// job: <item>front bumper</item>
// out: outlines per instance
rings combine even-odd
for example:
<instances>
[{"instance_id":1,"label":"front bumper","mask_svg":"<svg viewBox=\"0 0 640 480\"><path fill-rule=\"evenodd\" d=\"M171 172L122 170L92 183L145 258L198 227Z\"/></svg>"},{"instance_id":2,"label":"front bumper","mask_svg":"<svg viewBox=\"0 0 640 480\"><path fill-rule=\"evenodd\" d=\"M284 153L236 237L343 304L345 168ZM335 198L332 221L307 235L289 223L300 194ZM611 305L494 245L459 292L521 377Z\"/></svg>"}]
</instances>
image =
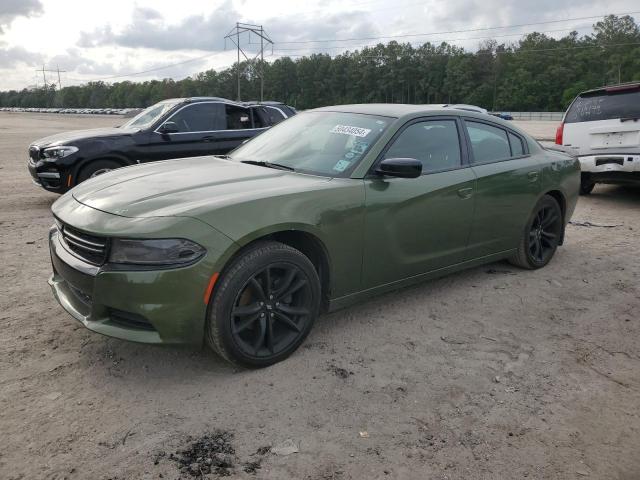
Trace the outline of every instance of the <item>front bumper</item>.
<instances>
[{"instance_id":1,"label":"front bumper","mask_svg":"<svg viewBox=\"0 0 640 480\"><path fill-rule=\"evenodd\" d=\"M202 345L207 306L202 299L211 276L216 267L209 254L195 264L179 268L163 270L128 271L110 270L108 265L96 266L88 263L75 256L66 247L57 228L53 226L49 235L49 240L53 273L49 280L49 284L56 299L69 314L90 330L109 336L131 341L154 344L167 344Z\"/></svg>"},{"instance_id":2,"label":"front bumper","mask_svg":"<svg viewBox=\"0 0 640 480\"><path fill-rule=\"evenodd\" d=\"M37 163L30 159L28 163L28 169L34 183L35 184L49 191L57 193L64 193L70 188L68 184L68 174L66 170L60 168L56 165L52 163L47 163L41 161Z\"/></svg>"}]
</instances>

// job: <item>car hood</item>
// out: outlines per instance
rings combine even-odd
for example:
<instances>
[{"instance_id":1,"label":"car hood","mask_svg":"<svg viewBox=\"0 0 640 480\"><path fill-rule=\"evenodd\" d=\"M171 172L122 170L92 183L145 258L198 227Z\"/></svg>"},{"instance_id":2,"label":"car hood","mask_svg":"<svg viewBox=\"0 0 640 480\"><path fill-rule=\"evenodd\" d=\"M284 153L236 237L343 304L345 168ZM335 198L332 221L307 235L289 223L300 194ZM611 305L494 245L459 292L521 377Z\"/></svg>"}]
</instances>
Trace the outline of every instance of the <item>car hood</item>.
<instances>
[{"instance_id":1,"label":"car hood","mask_svg":"<svg viewBox=\"0 0 640 480\"><path fill-rule=\"evenodd\" d=\"M87 139L129 135L138 131L137 129L130 129L110 127L106 128L100 128L83 130L79 130L61 133L42 138L31 143L32 146L44 147L67 144Z\"/></svg>"},{"instance_id":2,"label":"car hood","mask_svg":"<svg viewBox=\"0 0 640 480\"><path fill-rule=\"evenodd\" d=\"M105 212L127 217L187 216L197 218L202 214L219 207L266 197L309 190L316 184L324 184L331 179L240 163L209 156L184 159L169 160L127 167L104 174L84 182L70 191L74 198L80 203Z\"/></svg>"}]
</instances>

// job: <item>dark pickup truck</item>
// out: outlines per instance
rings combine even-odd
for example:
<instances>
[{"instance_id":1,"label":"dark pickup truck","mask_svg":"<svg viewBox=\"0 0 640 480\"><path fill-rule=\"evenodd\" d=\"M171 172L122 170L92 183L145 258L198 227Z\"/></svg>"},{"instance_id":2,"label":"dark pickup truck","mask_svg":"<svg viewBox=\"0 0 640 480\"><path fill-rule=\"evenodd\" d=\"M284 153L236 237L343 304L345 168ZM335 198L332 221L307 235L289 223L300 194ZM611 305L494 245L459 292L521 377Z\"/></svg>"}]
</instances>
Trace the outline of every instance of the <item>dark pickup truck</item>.
<instances>
[{"instance_id":1,"label":"dark pickup truck","mask_svg":"<svg viewBox=\"0 0 640 480\"><path fill-rule=\"evenodd\" d=\"M29 158L28 167L34 182L49 191L63 193L84 180L120 167L154 161L177 158L226 154L248 139L295 114L295 109L279 102L237 102L215 97L196 97L164 100L148 108L118 127L75 131L58 134L34 141L29 147Z\"/></svg>"}]
</instances>

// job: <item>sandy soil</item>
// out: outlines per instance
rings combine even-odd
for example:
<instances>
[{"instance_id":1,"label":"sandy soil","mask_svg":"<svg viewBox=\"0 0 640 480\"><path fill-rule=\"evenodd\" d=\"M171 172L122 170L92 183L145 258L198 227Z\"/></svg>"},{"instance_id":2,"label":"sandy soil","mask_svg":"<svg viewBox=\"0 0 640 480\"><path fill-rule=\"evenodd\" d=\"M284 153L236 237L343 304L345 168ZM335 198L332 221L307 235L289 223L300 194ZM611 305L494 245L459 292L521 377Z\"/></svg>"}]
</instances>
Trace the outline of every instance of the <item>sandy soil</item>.
<instances>
[{"instance_id":1,"label":"sandy soil","mask_svg":"<svg viewBox=\"0 0 640 480\"><path fill-rule=\"evenodd\" d=\"M569 226L566 243L549 266L537 272L521 271L505 263L487 265L399 292L321 318L303 348L286 362L261 371L236 370L209 353L139 345L106 338L83 329L56 304L45 281L51 272L45 235L52 222L49 209L56 197L31 184L26 167L26 148L31 140L59 131L119 123L115 117L0 114L0 433L0 479L121 479L190 478L172 456L196 440L220 438L231 466L217 471L235 478L305 479L640 479L640 261L640 189L598 186L591 197L581 198L573 221L595 223ZM279 456L267 450L290 439L299 452Z\"/></svg>"}]
</instances>

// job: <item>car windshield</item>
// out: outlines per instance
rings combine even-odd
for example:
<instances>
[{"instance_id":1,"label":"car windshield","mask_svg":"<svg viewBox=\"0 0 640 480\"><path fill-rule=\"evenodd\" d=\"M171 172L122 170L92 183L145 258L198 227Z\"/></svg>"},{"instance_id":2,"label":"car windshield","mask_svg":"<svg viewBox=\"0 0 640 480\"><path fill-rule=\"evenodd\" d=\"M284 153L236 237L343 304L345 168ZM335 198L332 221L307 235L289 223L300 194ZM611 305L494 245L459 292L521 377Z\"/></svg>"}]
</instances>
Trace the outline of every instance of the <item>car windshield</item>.
<instances>
[{"instance_id":1,"label":"car windshield","mask_svg":"<svg viewBox=\"0 0 640 480\"><path fill-rule=\"evenodd\" d=\"M121 126L121 128L137 128L141 129L151 125L169 110L176 105L179 101L164 101L153 105L144 110Z\"/></svg>"},{"instance_id":2,"label":"car windshield","mask_svg":"<svg viewBox=\"0 0 640 480\"><path fill-rule=\"evenodd\" d=\"M334 177L344 177L349 175L367 152L394 119L387 117L361 114L337 112L305 112L292 117L273 127L230 153L230 158L236 161L258 163L266 162L267 166L273 166L310 174Z\"/></svg>"}]
</instances>

